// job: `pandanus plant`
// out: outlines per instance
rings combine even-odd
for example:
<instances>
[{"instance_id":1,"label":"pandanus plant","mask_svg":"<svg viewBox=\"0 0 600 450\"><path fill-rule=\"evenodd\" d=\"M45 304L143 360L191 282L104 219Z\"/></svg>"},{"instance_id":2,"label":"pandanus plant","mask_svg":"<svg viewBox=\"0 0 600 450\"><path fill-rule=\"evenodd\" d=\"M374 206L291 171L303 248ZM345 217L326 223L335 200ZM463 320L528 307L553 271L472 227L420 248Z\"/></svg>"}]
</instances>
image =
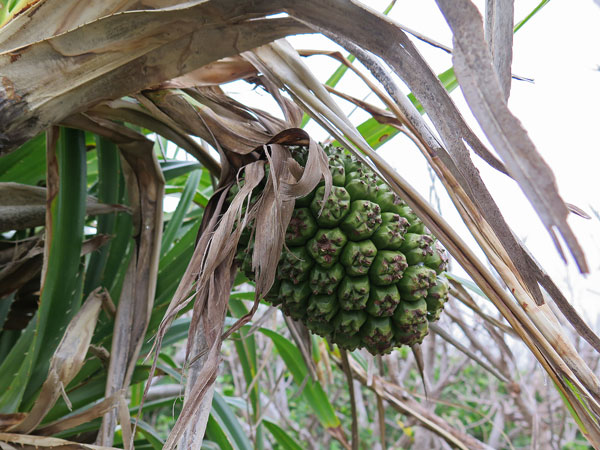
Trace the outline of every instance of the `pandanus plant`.
<instances>
[{"instance_id":1,"label":"pandanus plant","mask_svg":"<svg viewBox=\"0 0 600 450\"><path fill-rule=\"evenodd\" d=\"M279 425L261 417L261 395L255 381L261 361L243 345L255 345L251 320L261 305L279 305L296 345L263 326L260 331L274 342L322 426L347 449L351 444L317 377L308 330L325 337L329 356L346 374L352 402L352 447L359 446L353 380L360 381L391 406L458 448L478 449L488 445L433 413L385 378L360 365L360 346L377 355L402 344L410 345L422 371L424 363L419 345L429 328L479 362L479 357L453 340L436 321L449 292L495 327L524 343L558 391L580 431L594 448L600 448L600 384L592 369L572 343L565 322L598 353L600 341L512 231L471 160L471 151L519 185L557 245L559 233L582 273L588 271L585 255L566 219L573 208L561 199L552 173L506 102L510 94L512 34L515 28L512 1L488 1L485 20L470 0L436 0L453 34L453 68L439 80L400 25L353 0L201 0L107 0L83 4L75 0L3 1L0 34L0 156L2 232L8 232L1 251L0 442L47 447L70 443L85 448L143 445L159 448L201 448L205 434L218 443L222 421L233 415L215 386L222 345L232 335L239 339L252 413L254 445L260 447L263 425L278 441L297 446ZM375 149L400 132L411 139L435 172L487 260L483 262L435 209ZM382 109L334 89L339 73L326 86L311 73L308 57L321 52L294 50L285 36L320 32L353 55L322 52L341 61L340 72L351 69L387 107ZM138 414L157 406L140 392L127 391L159 374L178 381L185 375L184 404L164 444ZM264 89L280 106L283 119L233 100L220 86L241 79ZM468 295L459 280L445 277L444 247L507 322L491 317ZM361 134L330 95L337 94L371 114L370 134ZM447 92L458 86L495 154L471 130ZM160 347L187 335L186 364L178 373ZM321 146L301 127L310 117L337 141L334 147ZM167 141L186 151L196 162L171 161L162 152ZM165 192L181 192L180 206L165 220L162 207ZM504 368L480 364L509 386L518 384ZM251 308L239 300L248 296L234 287L253 285ZM244 431L234 426L236 447L248 444ZM413 94L409 98L389 72L400 78ZM426 113L435 130L423 120Z\"/></svg>"}]
</instances>

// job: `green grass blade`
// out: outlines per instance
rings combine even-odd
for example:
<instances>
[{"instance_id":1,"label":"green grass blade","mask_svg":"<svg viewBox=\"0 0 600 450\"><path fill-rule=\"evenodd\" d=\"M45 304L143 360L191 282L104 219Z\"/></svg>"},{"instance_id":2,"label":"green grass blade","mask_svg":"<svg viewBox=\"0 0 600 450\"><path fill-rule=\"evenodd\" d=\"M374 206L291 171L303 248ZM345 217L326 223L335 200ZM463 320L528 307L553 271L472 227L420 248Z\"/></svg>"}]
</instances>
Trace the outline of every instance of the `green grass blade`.
<instances>
[{"instance_id":1,"label":"green grass blade","mask_svg":"<svg viewBox=\"0 0 600 450\"><path fill-rule=\"evenodd\" d=\"M303 450L299 443L283 429L277 424L266 419L262 419L266 429L271 433L275 440L283 449L290 450Z\"/></svg>"},{"instance_id":2,"label":"green grass blade","mask_svg":"<svg viewBox=\"0 0 600 450\"><path fill-rule=\"evenodd\" d=\"M185 187L181 196L177 207L167 225L163 235L161 250L161 256L166 254L174 240L177 232L180 227L192 201L202 174L201 170L195 170L189 174Z\"/></svg>"}]
</instances>

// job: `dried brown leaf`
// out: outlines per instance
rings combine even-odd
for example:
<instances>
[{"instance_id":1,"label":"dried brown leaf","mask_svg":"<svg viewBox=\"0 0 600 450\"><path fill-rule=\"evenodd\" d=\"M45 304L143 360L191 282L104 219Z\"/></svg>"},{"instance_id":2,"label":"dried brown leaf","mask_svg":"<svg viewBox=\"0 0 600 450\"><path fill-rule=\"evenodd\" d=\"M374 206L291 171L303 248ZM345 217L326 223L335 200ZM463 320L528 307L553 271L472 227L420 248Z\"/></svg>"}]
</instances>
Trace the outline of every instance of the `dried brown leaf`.
<instances>
[{"instance_id":1,"label":"dried brown leaf","mask_svg":"<svg viewBox=\"0 0 600 450\"><path fill-rule=\"evenodd\" d=\"M132 212L135 245L126 274L116 314L105 395L109 397L119 390L128 387L139 355L150 317L155 294L162 229L162 212L164 181L151 141L138 135L136 139L118 143L122 156L124 174ZM97 444L112 445L116 419L115 411L105 414L97 440Z\"/></svg>"},{"instance_id":2,"label":"dried brown leaf","mask_svg":"<svg viewBox=\"0 0 600 450\"><path fill-rule=\"evenodd\" d=\"M80 412L77 412L49 423L35 430L36 435L46 435L44 436L54 435L62 431L68 430L80 425L87 423L103 415L114 408L119 400L119 396L123 395L123 391L117 391L113 396L106 398L100 402Z\"/></svg>"},{"instance_id":3,"label":"dried brown leaf","mask_svg":"<svg viewBox=\"0 0 600 450\"><path fill-rule=\"evenodd\" d=\"M22 47L0 54L0 153L10 151L48 126L78 112L85 110L106 99L116 99L178 76L227 56L231 56L289 34L307 32L306 27L289 18L262 19L248 16L255 9L251 3L241 3L230 0L187 3L177 8L146 11L131 11L124 14L108 15L47 39L24 43ZM46 4L58 5L62 0L46 0ZM59 72L48 68L62 66ZM188 51L199 47L203 51Z\"/></svg>"},{"instance_id":4,"label":"dried brown leaf","mask_svg":"<svg viewBox=\"0 0 600 450\"><path fill-rule=\"evenodd\" d=\"M257 76L257 71L253 66L239 56L232 56L214 62L179 77L161 83L159 89L176 88L181 89L202 86L214 86L237 80Z\"/></svg>"},{"instance_id":5,"label":"dried brown leaf","mask_svg":"<svg viewBox=\"0 0 600 450\"><path fill-rule=\"evenodd\" d=\"M431 411L430 409L416 401L392 383L377 375L373 376L373 382L369 384L367 373L354 359L350 358L349 365L354 378L361 382L365 386L387 401L391 407L402 413L415 418L421 426L423 426L439 436L452 446L464 450L492 450L489 446L466 433L454 427Z\"/></svg>"},{"instance_id":6,"label":"dried brown leaf","mask_svg":"<svg viewBox=\"0 0 600 450\"><path fill-rule=\"evenodd\" d=\"M554 175L550 168L538 153L533 143L516 117L510 112L504 99L504 95L493 67L492 59L485 41L481 16L475 6L468 0L451 1L447 0L436 0L454 34L454 46L453 59L456 75L466 100L486 135L505 163L511 175L518 183L532 204L554 241L560 254L565 258L555 235L555 228L560 232L578 265L581 272L588 272L588 268L584 253L567 222L568 209L559 194Z\"/></svg>"},{"instance_id":7,"label":"dried brown leaf","mask_svg":"<svg viewBox=\"0 0 600 450\"><path fill-rule=\"evenodd\" d=\"M42 254L44 250L44 242L41 238L34 247L29 249L26 254L16 257L4 264L0 263L0 298L9 294L19 289L39 274L42 264ZM92 238L83 242L82 246L81 255L88 254L96 250L108 242L111 237L107 235L97 235Z\"/></svg>"},{"instance_id":8,"label":"dried brown leaf","mask_svg":"<svg viewBox=\"0 0 600 450\"><path fill-rule=\"evenodd\" d=\"M47 449L56 448L74 450L120 450L113 447L102 446L80 443L52 437L19 434L13 433L0 433L0 443L9 443L17 445L21 448L28 446L24 448Z\"/></svg>"},{"instance_id":9,"label":"dried brown leaf","mask_svg":"<svg viewBox=\"0 0 600 450\"><path fill-rule=\"evenodd\" d=\"M514 17L514 0L486 0L485 19L485 37L492 56L494 69L497 75L505 100L508 100L511 84L511 70L512 56Z\"/></svg>"},{"instance_id":10,"label":"dried brown leaf","mask_svg":"<svg viewBox=\"0 0 600 450\"><path fill-rule=\"evenodd\" d=\"M146 91L145 96L156 106L150 110L156 118L161 112L181 127L188 133L201 137L215 147L220 146L229 152L246 154L252 152L255 148L269 139L273 135L255 121L243 121L238 118L234 119L219 115L210 108L199 104L194 105L190 102L190 98L181 91L174 90ZM145 106L151 108L146 102Z\"/></svg>"},{"instance_id":11,"label":"dried brown leaf","mask_svg":"<svg viewBox=\"0 0 600 450\"><path fill-rule=\"evenodd\" d=\"M29 433L40 423L62 393L64 389L80 370L83 365L93 334L102 304L102 297L104 293L100 288L90 294L83 305L70 322L50 362L48 377L42 386L41 391L33 407L23 422L12 429L17 432Z\"/></svg>"},{"instance_id":12,"label":"dried brown leaf","mask_svg":"<svg viewBox=\"0 0 600 450\"><path fill-rule=\"evenodd\" d=\"M46 207L46 188L11 182L0 182L0 232L12 230L18 230L40 226L44 225L45 221ZM86 210L87 215L94 215L105 214L117 211L125 211L129 208L121 205L111 205L100 203L93 196L88 196Z\"/></svg>"},{"instance_id":13,"label":"dried brown leaf","mask_svg":"<svg viewBox=\"0 0 600 450\"><path fill-rule=\"evenodd\" d=\"M0 431L5 431L19 424L26 418L27 414L25 413L4 413L0 415Z\"/></svg>"},{"instance_id":14,"label":"dried brown leaf","mask_svg":"<svg viewBox=\"0 0 600 450\"><path fill-rule=\"evenodd\" d=\"M90 2L83 4L78 0L44 1L29 1L29 4L36 4L20 14L9 23L0 29L0 52L6 51L26 45L31 42L39 41L73 29L79 26L93 21L104 16L121 11L140 8L140 0L103 0L99 2ZM163 8L181 3L181 0L143 0L143 9Z\"/></svg>"}]
</instances>

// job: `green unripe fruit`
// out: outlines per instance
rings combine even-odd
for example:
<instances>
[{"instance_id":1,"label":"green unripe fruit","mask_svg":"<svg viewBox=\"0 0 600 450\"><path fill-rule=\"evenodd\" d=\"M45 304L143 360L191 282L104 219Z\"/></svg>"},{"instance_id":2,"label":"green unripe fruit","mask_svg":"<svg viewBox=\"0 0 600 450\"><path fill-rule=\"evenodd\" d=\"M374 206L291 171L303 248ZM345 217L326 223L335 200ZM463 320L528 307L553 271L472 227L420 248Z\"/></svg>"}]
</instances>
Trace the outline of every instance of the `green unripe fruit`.
<instances>
[{"instance_id":1,"label":"green unripe fruit","mask_svg":"<svg viewBox=\"0 0 600 450\"><path fill-rule=\"evenodd\" d=\"M404 217L408 220L410 225L408 231L409 233L413 233L424 234L426 230L425 226L415 213L407 206L401 206L397 212L399 214Z\"/></svg>"},{"instance_id":2,"label":"green unripe fruit","mask_svg":"<svg viewBox=\"0 0 600 450\"><path fill-rule=\"evenodd\" d=\"M365 345L370 352L376 354L381 354L388 353L393 348L394 344L393 340L394 336L392 324L389 318L385 317L381 317L379 318L370 316L366 321L360 332L362 339Z\"/></svg>"},{"instance_id":3,"label":"green unripe fruit","mask_svg":"<svg viewBox=\"0 0 600 450\"><path fill-rule=\"evenodd\" d=\"M309 277L309 284L313 294L318 295L316 294L333 295L336 291L337 287L344 277L345 275L343 267L341 264L337 263L332 268L324 268L316 264L311 271Z\"/></svg>"},{"instance_id":4,"label":"green unripe fruit","mask_svg":"<svg viewBox=\"0 0 600 450\"><path fill-rule=\"evenodd\" d=\"M278 265L278 278L284 280L288 280L295 284L305 281L308 278L311 268L314 264L311 256L305 247L293 247L288 250L284 249Z\"/></svg>"},{"instance_id":5,"label":"green unripe fruit","mask_svg":"<svg viewBox=\"0 0 600 450\"><path fill-rule=\"evenodd\" d=\"M296 246L305 244L307 240L314 236L318 228L317 224L310 211L308 208L296 208L294 211L286 232L286 245L291 246Z\"/></svg>"},{"instance_id":6,"label":"green unripe fruit","mask_svg":"<svg viewBox=\"0 0 600 450\"><path fill-rule=\"evenodd\" d=\"M338 300L342 309L347 310L357 310L365 308L369 298L370 284L368 277L365 276L361 277L347 277L342 280L338 289Z\"/></svg>"},{"instance_id":7,"label":"green unripe fruit","mask_svg":"<svg viewBox=\"0 0 600 450\"><path fill-rule=\"evenodd\" d=\"M375 201L378 188L377 184L371 179L365 176L361 176L350 180L345 186L346 189L350 195L353 200L371 200Z\"/></svg>"},{"instance_id":8,"label":"green unripe fruit","mask_svg":"<svg viewBox=\"0 0 600 450\"><path fill-rule=\"evenodd\" d=\"M352 173L358 173L353 177L357 177L370 175L374 175L373 171L369 167L369 166L362 162L351 157L351 158L346 159L346 163L345 168L348 175Z\"/></svg>"},{"instance_id":9,"label":"green unripe fruit","mask_svg":"<svg viewBox=\"0 0 600 450\"><path fill-rule=\"evenodd\" d=\"M333 320L333 324L335 332L336 333L348 335L357 335L360 329L367 319L367 314L363 311L350 311L340 310Z\"/></svg>"},{"instance_id":10,"label":"green unripe fruit","mask_svg":"<svg viewBox=\"0 0 600 450\"><path fill-rule=\"evenodd\" d=\"M320 265L327 268L333 266L338 260L347 241L345 234L338 228L332 229L323 229L318 231L314 237L308 241L307 247L309 252L315 261Z\"/></svg>"},{"instance_id":11,"label":"green unripe fruit","mask_svg":"<svg viewBox=\"0 0 600 450\"><path fill-rule=\"evenodd\" d=\"M401 291L409 290L428 289L436 283L436 274L434 270L424 266L410 266L404 271L402 279L398 282L398 286Z\"/></svg>"},{"instance_id":12,"label":"green unripe fruit","mask_svg":"<svg viewBox=\"0 0 600 450\"><path fill-rule=\"evenodd\" d=\"M364 348L373 354L388 353L395 346L416 344L422 341L428 330L428 320L437 320L448 297L448 284L445 277L435 277L448 267L445 253L411 209L366 165L358 161L344 150L327 145L326 149L333 184L330 197L324 200L325 187L323 181L305 197L296 200L285 238L286 242L278 264L275 282L265 297L266 302L279 306L284 314L303 323L312 332L329 339L340 347L349 350ZM249 223L243 231L234 261L252 281L253 223ZM308 159L307 147L288 147L293 158L304 167ZM267 183L264 179L252 193L251 200L256 202ZM239 190L237 186L230 191L230 201ZM244 184L242 169L239 184Z\"/></svg>"},{"instance_id":13,"label":"green unripe fruit","mask_svg":"<svg viewBox=\"0 0 600 450\"><path fill-rule=\"evenodd\" d=\"M341 255L340 261L345 268L348 275L357 276L366 275L377 254L377 247L369 240L363 240L365 241L354 242L350 242L345 246Z\"/></svg>"},{"instance_id":14,"label":"green unripe fruit","mask_svg":"<svg viewBox=\"0 0 600 450\"><path fill-rule=\"evenodd\" d=\"M374 233L370 239L374 242L378 249L399 250L404 241L404 236L409 226L408 220L398 214L387 212L382 213L382 224Z\"/></svg>"},{"instance_id":15,"label":"green unripe fruit","mask_svg":"<svg viewBox=\"0 0 600 450\"><path fill-rule=\"evenodd\" d=\"M348 214L340 224L340 228L344 231L350 240L357 241L368 239L372 235L382 222L379 205L367 200L356 200L351 203L350 210Z\"/></svg>"},{"instance_id":16,"label":"green unripe fruit","mask_svg":"<svg viewBox=\"0 0 600 450\"><path fill-rule=\"evenodd\" d=\"M445 271L448 266L448 257L445 250L436 241L433 250L433 254L426 257L423 262L427 266L435 270L438 275Z\"/></svg>"},{"instance_id":17,"label":"green unripe fruit","mask_svg":"<svg viewBox=\"0 0 600 450\"><path fill-rule=\"evenodd\" d=\"M295 204L296 207L309 207L311 204L315 196L315 190L312 191L312 192L303 197L297 198Z\"/></svg>"},{"instance_id":18,"label":"green unripe fruit","mask_svg":"<svg viewBox=\"0 0 600 450\"><path fill-rule=\"evenodd\" d=\"M401 301L393 314L393 320L395 324L401 327L404 326L415 325L426 320L427 316L427 304L424 299L421 299L413 302Z\"/></svg>"},{"instance_id":19,"label":"green unripe fruit","mask_svg":"<svg viewBox=\"0 0 600 450\"><path fill-rule=\"evenodd\" d=\"M422 249L427 249L429 254L433 254L433 250L432 246L433 242L433 238L428 235L407 232L404 236L404 241L399 249L404 253L417 248Z\"/></svg>"},{"instance_id":20,"label":"green unripe fruit","mask_svg":"<svg viewBox=\"0 0 600 450\"><path fill-rule=\"evenodd\" d=\"M428 321L424 321L417 324L404 327L397 327L394 332L394 336L395 340L398 345L405 345L410 346L421 343L426 335L428 334Z\"/></svg>"},{"instance_id":21,"label":"green unripe fruit","mask_svg":"<svg viewBox=\"0 0 600 450\"><path fill-rule=\"evenodd\" d=\"M416 248L403 252L406 257L408 265L415 265L423 263L433 252L430 246L425 248Z\"/></svg>"},{"instance_id":22,"label":"green unripe fruit","mask_svg":"<svg viewBox=\"0 0 600 450\"><path fill-rule=\"evenodd\" d=\"M327 337L331 335L333 331L333 325L327 322L315 321L308 318L305 323L308 329L313 333L323 337Z\"/></svg>"},{"instance_id":23,"label":"green unripe fruit","mask_svg":"<svg viewBox=\"0 0 600 450\"><path fill-rule=\"evenodd\" d=\"M372 283L376 285L389 285L397 282L402 278L404 271L408 266L405 257L401 252L388 250L383 250L378 252L372 265L369 271L369 276Z\"/></svg>"},{"instance_id":24,"label":"green unripe fruit","mask_svg":"<svg viewBox=\"0 0 600 450\"><path fill-rule=\"evenodd\" d=\"M394 192L390 190L388 186L384 184L380 184L377 192L376 201L379 205L384 213L394 213L399 214L406 211L406 209L401 209L407 204L399 198Z\"/></svg>"},{"instance_id":25,"label":"green unripe fruit","mask_svg":"<svg viewBox=\"0 0 600 450\"><path fill-rule=\"evenodd\" d=\"M279 298L282 304L282 308L285 313L296 320L300 320L305 316L309 297L311 293L310 288L306 282L299 285L295 285L286 280L281 282L279 293Z\"/></svg>"},{"instance_id":26,"label":"green unripe fruit","mask_svg":"<svg viewBox=\"0 0 600 450\"><path fill-rule=\"evenodd\" d=\"M346 179L345 168L342 161L334 158L330 157L330 162L329 166L332 177L332 184L335 186L339 186L343 187L346 183Z\"/></svg>"},{"instance_id":27,"label":"green unripe fruit","mask_svg":"<svg viewBox=\"0 0 600 450\"><path fill-rule=\"evenodd\" d=\"M370 290L369 299L367 304L366 311L373 316L382 317L387 316L391 316L400 302L400 295L397 287L393 284L386 286L372 286Z\"/></svg>"},{"instance_id":28,"label":"green unripe fruit","mask_svg":"<svg viewBox=\"0 0 600 450\"><path fill-rule=\"evenodd\" d=\"M317 190L313 199L310 204L310 208L319 225L323 227L336 227L348 213L350 208L350 195L343 187L333 186L324 207L323 206L323 201L325 190L325 186L321 186ZM323 209L321 215L319 216L322 206Z\"/></svg>"},{"instance_id":29,"label":"green unripe fruit","mask_svg":"<svg viewBox=\"0 0 600 450\"><path fill-rule=\"evenodd\" d=\"M307 311L307 316L309 320L320 322L328 322L332 320L339 308L335 295L311 295L309 299Z\"/></svg>"},{"instance_id":30,"label":"green unripe fruit","mask_svg":"<svg viewBox=\"0 0 600 450\"><path fill-rule=\"evenodd\" d=\"M428 290L428 293L425 299L427 306L428 316L428 320L433 321L438 320L445 303L447 302L449 294L449 287L448 280L443 277L438 277L435 284Z\"/></svg>"},{"instance_id":31,"label":"green unripe fruit","mask_svg":"<svg viewBox=\"0 0 600 450\"><path fill-rule=\"evenodd\" d=\"M275 280L270 290L265 297L264 300L274 306L279 306L282 302L282 300L279 294L280 290L281 281L276 279Z\"/></svg>"},{"instance_id":32,"label":"green unripe fruit","mask_svg":"<svg viewBox=\"0 0 600 450\"><path fill-rule=\"evenodd\" d=\"M348 351L353 351L363 345L361 337L357 334L351 335L340 333L336 333L333 340L338 346Z\"/></svg>"}]
</instances>

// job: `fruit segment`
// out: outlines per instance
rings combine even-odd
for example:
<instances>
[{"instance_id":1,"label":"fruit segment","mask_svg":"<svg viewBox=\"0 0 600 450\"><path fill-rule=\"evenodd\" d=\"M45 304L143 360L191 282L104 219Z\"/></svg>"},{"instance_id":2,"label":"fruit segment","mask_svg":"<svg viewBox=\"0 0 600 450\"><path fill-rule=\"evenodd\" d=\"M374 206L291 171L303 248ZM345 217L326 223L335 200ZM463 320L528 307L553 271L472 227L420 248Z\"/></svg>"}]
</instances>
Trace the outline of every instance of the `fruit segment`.
<instances>
[{"instance_id":1,"label":"fruit segment","mask_svg":"<svg viewBox=\"0 0 600 450\"><path fill-rule=\"evenodd\" d=\"M277 267L276 280L264 301L280 308L289 317L302 321L311 332L329 339L340 347L350 351L363 347L373 354L389 353L395 346L420 344L428 332L428 323L439 319L444 305L448 298L448 281L443 275L448 265L446 253L417 216L369 167L338 148L326 147L333 184L329 198L324 202L324 182L304 198L298 199L286 232L284 248ZM253 232L251 223L242 234L234 262L252 280ZM300 165L306 165L308 151L303 147L292 147L289 152ZM259 200L263 182L252 195L253 202ZM235 185L230 192L231 199L238 189Z\"/></svg>"}]
</instances>

